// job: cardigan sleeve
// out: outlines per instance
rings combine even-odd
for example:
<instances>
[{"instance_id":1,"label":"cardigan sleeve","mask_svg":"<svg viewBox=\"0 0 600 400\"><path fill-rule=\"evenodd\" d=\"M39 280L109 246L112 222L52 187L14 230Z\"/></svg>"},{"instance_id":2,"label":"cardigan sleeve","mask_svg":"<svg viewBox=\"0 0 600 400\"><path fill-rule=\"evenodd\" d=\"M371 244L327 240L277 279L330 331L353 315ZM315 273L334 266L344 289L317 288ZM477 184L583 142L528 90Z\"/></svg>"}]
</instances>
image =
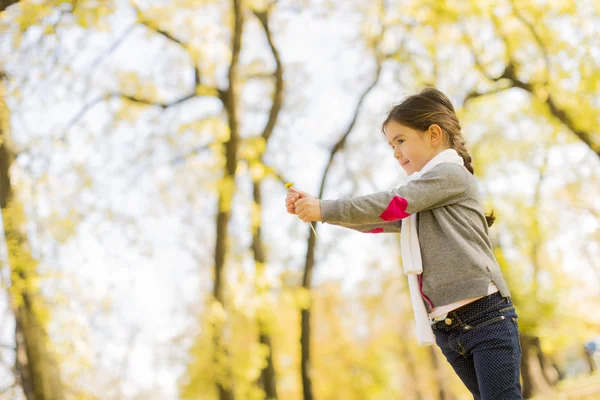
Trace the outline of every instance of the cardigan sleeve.
<instances>
[{"instance_id":1,"label":"cardigan sleeve","mask_svg":"<svg viewBox=\"0 0 600 400\"><path fill-rule=\"evenodd\" d=\"M426 173L419 179L411 181L393 190L356 197L336 200L320 200L322 222L344 226L351 225L379 224L383 228L382 223L398 221L420 211L441 207L459 202L468 194L468 171L461 165L446 163L438 165Z\"/></svg>"}]
</instances>

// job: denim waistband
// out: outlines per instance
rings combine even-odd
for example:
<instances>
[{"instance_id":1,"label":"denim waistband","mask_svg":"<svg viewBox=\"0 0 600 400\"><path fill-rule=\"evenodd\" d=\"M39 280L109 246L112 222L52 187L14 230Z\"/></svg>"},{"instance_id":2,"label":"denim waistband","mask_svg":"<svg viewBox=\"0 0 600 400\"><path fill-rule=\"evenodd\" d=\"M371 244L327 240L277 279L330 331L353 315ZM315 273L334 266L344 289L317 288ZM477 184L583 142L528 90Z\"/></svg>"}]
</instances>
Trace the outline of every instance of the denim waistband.
<instances>
[{"instance_id":1,"label":"denim waistband","mask_svg":"<svg viewBox=\"0 0 600 400\"><path fill-rule=\"evenodd\" d=\"M458 324L463 324L468 320L478 316L487 312L502 304L511 305L510 297L504 297L498 292L486 296L471 303L469 303L455 310L449 312L445 318L439 322L435 322L432 326L434 329L439 328L444 328L448 329L452 328Z\"/></svg>"}]
</instances>

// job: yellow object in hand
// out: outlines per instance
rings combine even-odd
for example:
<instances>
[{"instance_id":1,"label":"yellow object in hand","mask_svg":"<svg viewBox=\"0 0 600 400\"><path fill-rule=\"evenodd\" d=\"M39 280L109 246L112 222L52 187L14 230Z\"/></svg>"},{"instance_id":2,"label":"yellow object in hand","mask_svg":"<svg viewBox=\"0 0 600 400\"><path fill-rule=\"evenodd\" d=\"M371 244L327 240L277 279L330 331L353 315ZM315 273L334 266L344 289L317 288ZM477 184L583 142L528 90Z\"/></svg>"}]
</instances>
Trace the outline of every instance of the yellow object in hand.
<instances>
[{"instance_id":1,"label":"yellow object in hand","mask_svg":"<svg viewBox=\"0 0 600 400\"><path fill-rule=\"evenodd\" d=\"M309 224L315 236L315 237L319 237L318 236L312 224L309 221ZM293 184L292 182L288 182L285 184L285 188L288 189L293 186Z\"/></svg>"},{"instance_id":2,"label":"yellow object in hand","mask_svg":"<svg viewBox=\"0 0 600 400\"><path fill-rule=\"evenodd\" d=\"M309 222L309 224L311 228L313 233L314 233L315 237L319 238L318 237L318 236L315 229L312 224L312 223Z\"/></svg>"}]
</instances>

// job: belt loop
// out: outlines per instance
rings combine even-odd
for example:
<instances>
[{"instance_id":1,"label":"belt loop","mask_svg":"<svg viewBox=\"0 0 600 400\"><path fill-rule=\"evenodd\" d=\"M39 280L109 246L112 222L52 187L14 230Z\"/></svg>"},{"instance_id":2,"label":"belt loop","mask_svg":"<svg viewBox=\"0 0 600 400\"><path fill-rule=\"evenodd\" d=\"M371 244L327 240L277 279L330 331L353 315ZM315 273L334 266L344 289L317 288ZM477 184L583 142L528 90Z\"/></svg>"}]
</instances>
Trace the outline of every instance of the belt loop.
<instances>
[{"instance_id":1,"label":"belt loop","mask_svg":"<svg viewBox=\"0 0 600 400\"><path fill-rule=\"evenodd\" d=\"M460 318L458 314L459 313L453 312L452 313L452 319L454 319L455 318L460 325L464 325L464 323Z\"/></svg>"},{"instance_id":2,"label":"belt loop","mask_svg":"<svg viewBox=\"0 0 600 400\"><path fill-rule=\"evenodd\" d=\"M430 323L432 325L440 321L443 321L448 315L448 313L445 313L445 314L435 317L429 317Z\"/></svg>"}]
</instances>

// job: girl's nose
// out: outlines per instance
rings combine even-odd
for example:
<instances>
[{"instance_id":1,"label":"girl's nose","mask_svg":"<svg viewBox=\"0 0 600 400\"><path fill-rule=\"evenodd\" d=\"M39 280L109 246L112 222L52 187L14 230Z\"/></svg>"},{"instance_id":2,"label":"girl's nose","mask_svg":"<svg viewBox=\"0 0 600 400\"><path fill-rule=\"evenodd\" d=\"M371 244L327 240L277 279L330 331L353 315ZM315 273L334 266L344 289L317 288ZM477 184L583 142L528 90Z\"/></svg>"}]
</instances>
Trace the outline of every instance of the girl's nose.
<instances>
[{"instance_id":1,"label":"girl's nose","mask_svg":"<svg viewBox=\"0 0 600 400\"><path fill-rule=\"evenodd\" d=\"M394 157L399 160L402 156L402 154L399 148L400 147L396 147L394 150Z\"/></svg>"}]
</instances>

